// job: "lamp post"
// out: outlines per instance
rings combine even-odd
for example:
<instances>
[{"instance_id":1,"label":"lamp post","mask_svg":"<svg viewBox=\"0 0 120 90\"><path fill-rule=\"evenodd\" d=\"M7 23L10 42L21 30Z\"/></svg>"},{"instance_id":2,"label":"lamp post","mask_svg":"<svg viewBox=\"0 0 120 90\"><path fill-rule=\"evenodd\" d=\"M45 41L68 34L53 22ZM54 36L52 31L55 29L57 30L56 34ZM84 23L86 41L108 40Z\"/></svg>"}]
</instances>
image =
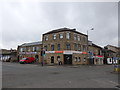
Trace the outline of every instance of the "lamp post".
<instances>
[{"instance_id":1,"label":"lamp post","mask_svg":"<svg viewBox=\"0 0 120 90\"><path fill-rule=\"evenodd\" d=\"M87 29L87 37L88 35L87 46L88 47L87 50L88 54L87 57L90 65L90 55L88 55L92 53L90 52L89 51L89 38L88 34L89 34ZM94 28L89 29L92 30L94 30Z\"/></svg>"}]
</instances>

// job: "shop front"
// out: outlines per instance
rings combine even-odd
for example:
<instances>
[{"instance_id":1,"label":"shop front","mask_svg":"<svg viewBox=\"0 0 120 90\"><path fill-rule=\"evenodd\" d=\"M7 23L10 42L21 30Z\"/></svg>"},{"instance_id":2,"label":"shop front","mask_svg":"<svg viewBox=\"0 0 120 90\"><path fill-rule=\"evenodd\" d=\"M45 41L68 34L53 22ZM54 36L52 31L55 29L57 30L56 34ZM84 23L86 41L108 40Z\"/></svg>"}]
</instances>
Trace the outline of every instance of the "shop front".
<instances>
[{"instance_id":1,"label":"shop front","mask_svg":"<svg viewBox=\"0 0 120 90\"><path fill-rule=\"evenodd\" d=\"M103 61L104 57L99 55L95 55L97 56L93 56L95 66L96 65L103 65Z\"/></svg>"}]
</instances>

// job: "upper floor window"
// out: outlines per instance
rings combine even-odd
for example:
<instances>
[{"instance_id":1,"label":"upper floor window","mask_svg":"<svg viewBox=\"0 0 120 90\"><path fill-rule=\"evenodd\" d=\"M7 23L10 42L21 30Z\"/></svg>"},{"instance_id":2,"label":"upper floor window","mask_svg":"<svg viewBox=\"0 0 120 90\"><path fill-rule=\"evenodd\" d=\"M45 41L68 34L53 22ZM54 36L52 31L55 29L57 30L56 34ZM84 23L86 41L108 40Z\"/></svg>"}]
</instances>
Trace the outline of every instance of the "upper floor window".
<instances>
[{"instance_id":1,"label":"upper floor window","mask_svg":"<svg viewBox=\"0 0 120 90\"><path fill-rule=\"evenodd\" d=\"M54 48L54 45L51 45L51 49L53 52Z\"/></svg>"},{"instance_id":2,"label":"upper floor window","mask_svg":"<svg viewBox=\"0 0 120 90\"><path fill-rule=\"evenodd\" d=\"M63 34L59 34L59 38L62 39L63 38Z\"/></svg>"},{"instance_id":3,"label":"upper floor window","mask_svg":"<svg viewBox=\"0 0 120 90\"><path fill-rule=\"evenodd\" d=\"M86 51L87 49L86 45L83 45L83 51Z\"/></svg>"},{"instance_id":4,"label":"upper floor window","mask_svg":"<svg viewBox=\"0 0 120 90\"><path fill-rule=\"evenodd\" d=\"M60 44L58 44L58 50L60 50Z\"/></svg>"},{"instance_id":5,"label":"upper floor window","mask_svg":"<svg viewBox=\"0 0 120 90\"><path fill-rule=\"evenodd\" d=\"M78 44L75 43L74 46L75 50L78 50Z\"/></svg>"},{"instance_id":6,"label":"upper floor window","mask_svg":"<svg viewBox=\"0 0 120 90\"><path fill-rule=\"evenodd\" d=\"M48 45L44 46L45 51L47 51L47 46Z\"/></svg>"},{"instance_id":7,"label":"upper floor window","mask_svg":"<svg viewBox=\"0 0 120 90\"><path fill-rule=\"evenodd\" d=\"M66 49L69 50L70 50L71 46L70 48L70 44L66 44Z\"/></svg>"},{"instance_id":8,"label":"upper floor window","mask_svg":"<svg viewBox=\"0 0 120 90\"><path fill-rule=\"evenodd\" d=\"M38 47L40 46L36 47L36 49L38 52L40 48Z\"/></svg>"},{"instance_id":9,"label":"upper floor window","mask_svg":"<svg viewBox=\"0 0 120 90\"><path fill-rule=\"evenodd\" d=\"M70 39L70 33L68 31L66 34L66 39Z\"/></svg>"},{"instance_id":10,"label":"upper floor window","mask_svg":"<svg viewBox=\"0 0 120 90\"><path fill-rule=\"evenodd\" d=\"M36 47L33 47L33 51L36 51Z\"/></svg>"},{"instance_id":11,"label":"upper floor window","mask_svg":"<svg viewBox=\"0 0 120 90\"><path fill-rule=\"evenodd\" d=\"M83 41L86 42L86 38L84 37L83 36Z\"/></svg>"},{"instance_id":12,"label":"upper floor window","mask_svg":"<svg viewBox=\"0 0 120 90\"><path fill-rule=\"evenodd\" d=\"M76 34L74 34L74 40L76 40L77 36L76 38Z\"/></svg>"},{"instance_id":13,"label":"upper floor window","mask_svg":"<svg viewBox=\"0 0 120 90\"><path fill-rule=\"evenodd\" d=\"M28 51L31 51L31 47L28 47Z\"/></svg>"},{"instance_id":14,"label":"upper floor window","mask_svg":"<svg viewBox=\"0 0 120 90\"><path fill-rule=\"evenodd\" d=\"M45 41L49 40L48 39L48 36L45 36Z\"/></svg>"},{"instance_id":15,"label":"upper floor window","mask_svg":"<svg viewBox=\"0 0 120 90\"><path fill-rule=\"evenodd\" d=\"M53 34L53 39L56 39L56 34Z\"/></svg>"},{"instance_id":16,"label":"upper floor window","mask_svg":"<svg viewBox=\"0 0 120 90\"><path fill-rule=\"evenodd\" d=\"M23 48L20 48L20 52L23 52Z\"/></svg>"},{"instance_id":17,"label":"upper floor window","mask_svg":"<svg viewBox=\"0 0 120 90\"><path fill-rule=\"evenodd\" d=\"M80 41L80 36L77 36L78 41Z\"/></svg>"}]
</instances>

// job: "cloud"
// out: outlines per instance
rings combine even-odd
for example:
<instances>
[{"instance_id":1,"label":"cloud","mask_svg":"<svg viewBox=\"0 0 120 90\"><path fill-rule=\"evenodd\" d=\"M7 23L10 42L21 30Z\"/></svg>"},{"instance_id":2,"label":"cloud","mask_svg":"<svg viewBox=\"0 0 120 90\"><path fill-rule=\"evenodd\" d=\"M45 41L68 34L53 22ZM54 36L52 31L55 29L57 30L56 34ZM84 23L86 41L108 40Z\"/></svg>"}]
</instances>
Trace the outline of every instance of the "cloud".
<instances>
[{"instance_id":1,"label":"cloud","mask_svg":"<svg viewBox=\"0 0 120 90\"><path fill-rule=\"evenodd\" d=\"M61 2L51 2L47 3L43 2L39 2L37 3L33 2L20 3L16 2L12 2L10 3L2 3L0 8L2 8L2 16L0 12L0 15L2 19L2 40L3 48L15 48L20 44L27 42L38 41L40 41L43 33L47 32L50 30L63 27L74 28L75 28L79 31L86 34L87 30L89 30L89 39L98 44L102 46L109 44L116 45L117 45L118 41L117 42L118 24L118 15L117 8L118 10L117 2L110 2L112 3L106 2L97 2L99 3L93 2L85 2L87 3L79 2L67 2L69 3ZM93 26L95 29L94 31L90 31L90 30Z\"/></svg>"}]
</instances>

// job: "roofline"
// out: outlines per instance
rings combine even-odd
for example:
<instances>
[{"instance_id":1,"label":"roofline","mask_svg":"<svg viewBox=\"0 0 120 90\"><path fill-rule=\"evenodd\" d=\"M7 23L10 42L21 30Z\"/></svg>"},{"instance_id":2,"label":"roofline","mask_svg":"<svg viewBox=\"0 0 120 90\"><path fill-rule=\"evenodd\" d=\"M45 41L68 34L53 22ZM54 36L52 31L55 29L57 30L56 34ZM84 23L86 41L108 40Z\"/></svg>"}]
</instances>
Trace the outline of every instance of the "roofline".
<instances>
[{"instance_id":1,"label":"roofline","mask_svg":"<svg viewBox=\"0 0 120 90\"><path fill-rule=\"evenodd\" d=\"M17 45L20 46L30 46L41 45L42 43L42 41L37 41L39 42L34 42L28 43L24 43L21 45ZM30 45L25 45L23 44L28 44L37 43L40 42L40 44L36 44Z\"/></svg>"},{"instance_id":2,"label":"roofline","mask_svg":"<svg viewBox=\"0 0 120 90\"><path fill-rule=\"evenodd\" d=\"M43 34L43 36L49 34L51 34L61 32L68 31L77 33L88 37L88 35L81 33L77 31L76 31L75 27L74 29L65 28L62 28L58 29L52 30L48 32ZM59 30L59 31L58 32L58 30Z\"/></svg>"}]
</instances>

